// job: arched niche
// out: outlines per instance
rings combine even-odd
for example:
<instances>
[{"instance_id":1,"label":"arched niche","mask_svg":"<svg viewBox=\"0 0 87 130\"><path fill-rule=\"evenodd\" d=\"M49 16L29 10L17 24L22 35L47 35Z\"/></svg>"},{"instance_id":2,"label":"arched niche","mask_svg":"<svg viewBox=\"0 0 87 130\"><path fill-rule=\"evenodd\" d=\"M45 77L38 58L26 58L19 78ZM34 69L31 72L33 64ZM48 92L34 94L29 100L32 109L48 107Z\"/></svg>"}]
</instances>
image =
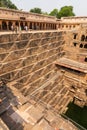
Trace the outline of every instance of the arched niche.
<instances>
[{"instance_id":1,"label":"arched niche","mask_svg":"<svg viewBox=\"0 0 87 130\"><path fill-rule=\"evenodd\" d=\"M81 48L83 48L83 44L82 43L78 46Z\"/></svg>"},{"instance_id":2,"label":"arched niche","mask_svg":"<svg viewBox=\"0 0 87 130\"><path fill-rule=\"evenodd\" d=\"M85 39L85 35L82 35L81 37L81 41L84 41Z\"/></svg>"},{"instance_id":3,"label":"arched niche","mask_svg":"<svg viewBox=\"0 0 87 130\"><path fill-rule=\"evenodd\" d=\"M75 41L73 44L76 48L77 44Z\"/></svg>"},{"instance_id":4,"label":"arched niche","mask_svg":"<svg viewBox=\"0 0 87 130\"><path fill-rule=\"evenodd\" d=\"M78 34L74 34L74 37L72 38L76 39L77 35Z\"/></svg>"}]
</instances>

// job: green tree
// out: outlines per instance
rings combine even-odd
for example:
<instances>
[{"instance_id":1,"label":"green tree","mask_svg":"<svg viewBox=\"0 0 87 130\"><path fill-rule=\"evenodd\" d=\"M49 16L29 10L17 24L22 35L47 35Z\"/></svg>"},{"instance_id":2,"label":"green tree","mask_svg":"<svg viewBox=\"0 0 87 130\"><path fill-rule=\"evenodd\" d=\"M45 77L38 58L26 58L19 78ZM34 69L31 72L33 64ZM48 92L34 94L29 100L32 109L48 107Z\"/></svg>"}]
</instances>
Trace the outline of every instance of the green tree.
<instances>
[{"instance_id":1,"label":"green tree","mask_svg":"<svg viewBox=\"0 0 87 130\"><path fill-rule=\"evenodd\" d=\"M58 14L58 18L71 16L75 16L75 14L73 12L73 7L71 6L65 6L61 8Z\"/></svg>"},{"instance_id":2,"label":"green tree","mask_svg":"<svg viewBox=\"0 0 87 130\"><path fill-rule=\"evenodd\" d=\"M30 12L35 13L42 14L42 12L40 8L34 8L29 11Z\"/></svg>"},{"instance_id":3,"label":"green tree","mask_svg":"<svg viewBox=\"0 0 87 130\"><path fill-rule=\"evenodd\" d=\"M52 10L49 14L49 15L53 16L58 17L58 8L57 10L56 8Z\"/></svg>"},{"instance_id":4,"label":"green tree","mask_svg":"<svg viewBox=\"0 0 87 130\"><path fill-rule=\"evenodd\" d=\"M9 0L0 0L0 7L4 7L13 9L17 9L16 5L14 4Z\"/></svg>"}]
</instances>

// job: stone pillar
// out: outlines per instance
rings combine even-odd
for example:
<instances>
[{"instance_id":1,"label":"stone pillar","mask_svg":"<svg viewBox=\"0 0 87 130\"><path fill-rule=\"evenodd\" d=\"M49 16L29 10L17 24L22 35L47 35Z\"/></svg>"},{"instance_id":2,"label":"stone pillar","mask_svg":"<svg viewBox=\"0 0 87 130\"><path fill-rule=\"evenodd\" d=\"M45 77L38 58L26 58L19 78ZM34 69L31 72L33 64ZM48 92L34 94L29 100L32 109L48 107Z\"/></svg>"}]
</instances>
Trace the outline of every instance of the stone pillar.
<instances>
[{"instance_id":1,"label":"stone pillar","mask_svg":"<svg viewBox=\"0 0 87 130\"><path fill-rule=\"evenodd\" d=\"M0 30L2 30L2 20L0 20Z\"/></svg>"},{"instance_id":2,"label":"stone pillar","mask_svg":"<svg viewBox=\"0 0 87 130\"><path fill-rule=\"evenodd\" d=\"M39 25L39 30L41 30L41 23L39 23L39 24L38 27Z\"/></svg>"},{"instance_id":3,"label":"stone pillar","mask_svg":"<svg viewBox=\"0 0 87 130\"><path fill-rule=\"evenodd\" d=\"M56 25L58 30L60 28L60 24L59 24Z\"/></svg>"},{"instance_id":4,"label":"stone pillar","mask_svg":"<svg viewBox=\"0 0 87 130\"><path fill-rule=\"evenodd\" d=\"M46 23L44 23L44 30L46 30Z\"/></svg>"},{"instance_id":5,"label":"stone pillar","mask_svg":"<svg viewBox=\"0 0 87 130\"><path fill-rule=\"evenodd\" d=\"M52 28L52 24L50 22L50 31Z\"/></svg>"},{"instance_id":6,"label":"stone pillar","mask_svg":"<svg viewBox=\"0 0 87 130\"><path fill-rule=\"evenodd\" d=\"M34 23L32 23L32 28L34 31Z\"/></svg>"},{"instance_id":7,"label":"stone pillar","mask_svg":"<svg viewBox=\"0 0 87 130\"><path fill-rule=\"evenodd\" d=\"M30 29L30 22L28 22L27 25L28 25L28 29Z\"/></svg>"},{"instance_id":8,"label":"stone pillar","mask_svg":"<svg viewBox=\"0 0 87 130\"><path fill-rule=\"evenodd\" d=\"M42 23L42 30L44 30L44 23Z\"/></svg>"},{"instance_id":9,"label":"stone pillar","mask_svg":"<svg viewBox=\"0 0 87 130\"><path fill-rule=\"evenodd\" d=\"M45 31L45 23L43 23L43 28Z\"/></svg>"},{"instance_id":10,"label":"stone pillar","mask_svg":"<svg viewBox=\"0 0 87 130\"><path fill-rule=\"evenodd\" d=\"M15 21L12 22L13 26L15 26Z\"/></svg>"},{"instance_id":11,"label":"stone pillar","mask_svg":"<svg viewBox=\"0 0 87 130\"><path fill-rule=\"evenodd\" d=\"M52 24L52 29L54 29L53 26L55 24Z\"/></svg>"},{"instance_id":12,"label":"stone pillar","mask_svg":"<svg viewBox=\"0 0 87 130\"><path fill-rule=\"evenodd\" d=\"M43 26L41 22L41 29L42 31L42 26Z\"/></svg>"},{"instance_id":13,"label":"stone pillar","mask_svg":"<svg viewBox=\"0 0 87 130\"><path fill-rule=\"evenodd\" d=\"M25 26L25 22L23 22L23 30Z\"/></svg>"},{"instance_id":14,"label":"stone pillar","mask_svg":"<svg viewBox=\"0 0 87 130\"><path fill-rule=\"evenodd\" d=\"M52 28L52 24L50 22L50 31Z\"/></svg>"},{"instance_id":15,"label":"stone pillar","mask_svg":"<svg viewBox=\"0 0 87 130\"><path fill-rule=\"evenodd\" d=\"M35 31L37 28L37 23L35 21L34 26Z\"/></svg>"},{"instance_id":16,"label":"stone pillar","mask_svg":"<svg viewBox=\"0 0 87 130\"><path fill-rule=\"evenodd\" d=\"M53 23L51 27L52 29L53 31Z\"/></svg>"},{"instance_id":17,"label":"stone pillar","mask_svg":"<svg viewBox=\"0 0 87 130\"><path fill-rule=\"evenodd\" d=\"M15 21L12 21L13 29L15 29L15 25L16 27L15 22Z\"/></svg>"},{"instance_id":18,"label":"stone pillar","mask_svg":"<svg viewBox=\"0 0 87 130\"><path fill-rule=\"evenodd\" d=\"M38 27L39 25L39 30L41 30L41 24L39 22Z\"/></svg>"},{"instance_id":19,"label":"stone pillar","mask_svg":"<svg viewBox=\"0 0 87 130\"><path fill-rule=\"evenodd\" d=\"M7 26L7 30L9 30L9 23L10 22L6 21Z\"/></svg>"},{"instance_id":20,"label":"stone pillar","mask_svg":"<svg viewBox=\"0 0 87 130\"><path fill-rule=\"evenodd\" d=\"M36 22L34 22L34 30L36 30Z\"/></svg>"},{"instance_id":21,"label":"stone pillar","mask_svg":"<svg viewBox=\"0 0 87 130\"><path fill-rule=\"evenodd\" d=\"M48 24L48 31L49 29L49 22Z\"/></svg>"},{"instance_id":22,"label":"stone pillar","mask_svg":"<svg viewBox=\"0 0 87 130\"><path fill-rule=\"evenodd\" d=\"M53 26L53 29L55 29L55 23Z\"/></svg>"},{"instance_id":23,"label":"stone pillar","mask_svg":"<svg viewBox=\"0 0 87 130\"><path fill-rule=\"evenodd\" d=\"M49 29L49 22L48 24L48 31Z\"/></svg>"},{"instance_id":24,"label":"stone pillar","mask_svg":"<svg viewBox=\"0 0 87 130\"><path fill-rule=\"evenodd\" d=\"M54 23L55 27L54 29L56 29L56 23L55 25Z\"/></svg>"},{"instance_id":25,"label":"stone pillar","mask_svg":"<svg viewBox=\"0 0 87 130\"><path fill-rule=\"evenodd\" d=\"M39 30L40 28L39 23L36 23L36 29Z\"/></svg>"},{"instance_id":26,"label":"stone pillar","mask_svg":"<svg viewBox=\"0 0 87 130\"><path fill-rule=\"evenodd\" d=\"M21 31L20 20L19 22L19 31Z\"/></svg>"}]
</instances>

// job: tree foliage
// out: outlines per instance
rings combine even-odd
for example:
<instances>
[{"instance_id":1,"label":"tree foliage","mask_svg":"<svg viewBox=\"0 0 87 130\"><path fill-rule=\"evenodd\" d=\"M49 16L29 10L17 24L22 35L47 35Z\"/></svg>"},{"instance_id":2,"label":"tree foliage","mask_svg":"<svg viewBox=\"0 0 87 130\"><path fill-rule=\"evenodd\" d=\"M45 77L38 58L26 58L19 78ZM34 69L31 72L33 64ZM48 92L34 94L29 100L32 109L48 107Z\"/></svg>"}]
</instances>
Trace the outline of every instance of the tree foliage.
<instances>
[{"instance_id":1,"label":"tree foliage","mask_svg":"<svg viewBox=\"0 0 87 130\"><path fill-rule=\"evenodd\" d=\"M49 15L47 12L43 12L42 9L38 8L33 8L32 10L31 8L29 12L36 13L40 14Z\"/></svg>"},{"instance_id":2,"label":"tree foliage","mask_svg":"<svg viewBox=\"0 0 87 130\"><path fill-rule=\"evenodd\" d=\"M71 16L75 16L75 14L73 12L73 7L71 6L65 6L61 8L58 14L58 18Z\"/></svg>"},{"instance_id":3,"label":"tree foliage","mask_svg":"<svg viewBox=\"0 0 87 130\"><path fill-rule=\"evenodd\" d=\"M42 14L42 12L40 8L34 8L30 10L30 12L35 13Z\"/></svg>"},{"instance_id":4,"label":"tree foliage","mask_svg":"<svg viewBox=\"0 0 87 130\"><path fill-rule=\"evenodd\" d=\"M71 6L66 6L62 7L58 12L58 9L53 9L49 14L49 15L54 16L58 18L71 16L75 16L75 14L73 12L73 7Z\"/></svg>"},{"instance_id":5,"label":"tree foliage","mask_svg":"<svg viewBox=\"0 0 87 130\"><path fill-rule=\"evenodd\" d=\"M56 8L52 10L49 14L49 15L53 16L58 17L58 8L57 10Z\"/></svg>"},{"instance_id":6,"label":"tree foliage","mask_svg":"<svg viewBox=\"0 0 87 130\"><path fill-rule=\"evenodd\" d=\"M17 9L16 5L14 4L9 0L0 0L0 7L4 7L13 9Z\"/></svg>"},{"instance_id":7,"label":"tree foliage","mask_svg":"<svg viewBox=\"0 0 87 130\"><path fill-rule=\"evenodd\" d=\"M52 10L49 14L46 12L41 12L43 11L39 8L34 8L29 11L31 12L41 14L55 16L57 18L66 17L71 16L75 16L74 12L73 11L73 6L66 6L62 7L58 12L58 8L57 10L56 8Z\"/></svg>"}]
</instances>

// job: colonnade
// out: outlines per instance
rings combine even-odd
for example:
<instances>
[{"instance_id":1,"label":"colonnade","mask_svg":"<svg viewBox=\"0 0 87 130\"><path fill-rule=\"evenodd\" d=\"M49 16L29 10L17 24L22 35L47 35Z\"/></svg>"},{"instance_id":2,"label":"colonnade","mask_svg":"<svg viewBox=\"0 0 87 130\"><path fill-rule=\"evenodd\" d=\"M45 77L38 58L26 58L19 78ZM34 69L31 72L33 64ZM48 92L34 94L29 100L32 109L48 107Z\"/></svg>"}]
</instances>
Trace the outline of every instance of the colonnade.
<instances>
[{"instance_id":1,"label":"colonnade","mask_svg":"<svg viewBox=\"0 0 87 130\"><path fill-rule=\"evenodd\" d=\"M56 24L57 23L50 23L42 22L28 21L19 21L5 20L0 20L0 30L11 30L11 26L13 25L14 26L18 26L20 29L20 26L23 31L24 29L24 27L26 26L29 28L27 29L38 30L50 30L57 29Z\"/></svg>"}]
</instances>

